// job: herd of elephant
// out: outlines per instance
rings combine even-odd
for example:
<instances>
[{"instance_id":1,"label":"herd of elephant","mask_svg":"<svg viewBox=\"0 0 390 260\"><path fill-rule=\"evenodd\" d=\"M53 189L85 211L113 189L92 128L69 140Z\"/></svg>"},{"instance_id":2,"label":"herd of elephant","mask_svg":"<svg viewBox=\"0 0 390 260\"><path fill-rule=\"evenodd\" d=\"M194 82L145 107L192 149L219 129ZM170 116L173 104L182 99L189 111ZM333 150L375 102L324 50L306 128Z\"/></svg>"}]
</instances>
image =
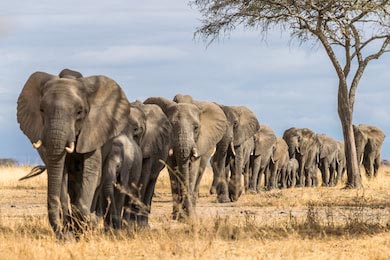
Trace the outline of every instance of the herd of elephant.
<instances>
[{"instance_id":1,"label":"herd of elephant","mask_svg":"<svg viewBox=\"0 0 390 260\"><path fill-rule=\"evenodd\" d=\"M49 221L58 239L83 232L85 224L93 222L93 216L103 216L106 227L119 228L126 224L137 226L147 226L156 182L160 172L165 166L168 170L171 184L174 219L186 219L194 216L199 187L206 166L210 162L214 175L210 193L217 195L218 203L237 201L243 192L260 192L262 182L265 189L318 185L316 174L317 168L321 169L323 186L333 186L341 179L345 168L344 145L323 134L317 134L306 128L291 128L285 131L283 138L277 138L272 129L259 123L254 113L245 106L228 106L206 101L197 101L186 95L176 95L172 100L161 97L151 97L143 101L129 102L125 94L115 81L105 76L95 76L85 77L77 71L65 69L58 76L36 71L28 79L18 99L17 118L21 129L37 150L45 165L41 171L48 170L48 189L47 196ZM374 126L360 125L354 126L358 157L369 175L376 176L380 162L380 149L385 136L381 130Z\"/></svg>"}]
</instances>

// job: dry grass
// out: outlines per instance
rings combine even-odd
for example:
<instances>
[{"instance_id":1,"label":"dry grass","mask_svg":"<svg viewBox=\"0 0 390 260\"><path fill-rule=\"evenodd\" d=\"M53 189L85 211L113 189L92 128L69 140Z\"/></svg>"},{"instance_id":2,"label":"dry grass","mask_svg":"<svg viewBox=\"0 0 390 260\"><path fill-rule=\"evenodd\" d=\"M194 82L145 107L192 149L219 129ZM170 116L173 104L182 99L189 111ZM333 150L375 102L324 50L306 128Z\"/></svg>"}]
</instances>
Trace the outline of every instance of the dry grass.
<instances>
[{"instance_id":1,"label":"dry grass","mask_svg":"<svg viewBox=\"0 0 390 260\"><path fill-rule=\"evenodd\" d=\"M365 188L360 190L344 190L341 186L330 188L302 188L265 192L255 195L243 195L237 203L217 204L214 197L207 195L212 176L209 169L205 174L197 209L198 219L193 223L178 223L170 219L171 209L169 179L166 172L162 173L156 188L156 197L152 206L151 229L136 233L128 231L106 232L100 226L90 231L78 242L71 241L65 243L56 241L49 226L46 215L46 174L33 180L18 182L17 180L29 171L32 167L0 168L0 259L156 259L267 259L271 258L296 259L390 259L390 168L382 168L378 179L364 182Z\"/></svg>"}]
</instances>

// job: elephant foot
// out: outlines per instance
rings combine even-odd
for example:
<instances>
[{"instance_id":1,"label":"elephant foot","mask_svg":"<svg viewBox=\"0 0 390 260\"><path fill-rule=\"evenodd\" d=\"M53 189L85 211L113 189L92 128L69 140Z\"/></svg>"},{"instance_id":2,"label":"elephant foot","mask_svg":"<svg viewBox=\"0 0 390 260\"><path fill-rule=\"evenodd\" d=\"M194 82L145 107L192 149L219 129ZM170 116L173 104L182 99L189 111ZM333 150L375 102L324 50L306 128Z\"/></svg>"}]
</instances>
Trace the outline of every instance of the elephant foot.
<instances>
[{"instance_id":1,"label":"elephant foot","mask_svg":"<svg viewBox=\"0 0 390 260\"><path fill-rule=\"evenodd\" d=\"M209 191L211 195L212 195L216 194L216 188L217 187L213 186L209 189L211 190Z\"/></svg>"},{"instance_id":2,"label":"elephant foot","mask_svg":"<svg viewBox=\"0 0 390 260\"><path fill-rule=\"evenodd\" d=\"M255 189L251 188L250 187L247 191L248 194L257 194L258 193Z\"/></svg>"},{"instance_id":3,"label":"elephant foot","mask_svg":"<svg viewBox=\"0 0 390 260\"><path fill-rule=\"evenodd\" d=\"M223 195L225 196L218 196L217 200L219 204L220 203L230 203L231 201L227 195Z\"/></svg>"},{"instance_id":4,"label":"elephant foot","mask_svg":"<svg viewBox=\"0 0 390 260\"><path fill-rule=\"evenodd\" d=\"M321 183L323 184L320 186L324 187L328 187L329 185L325 183Z\"/></svg>"}]
</instances>

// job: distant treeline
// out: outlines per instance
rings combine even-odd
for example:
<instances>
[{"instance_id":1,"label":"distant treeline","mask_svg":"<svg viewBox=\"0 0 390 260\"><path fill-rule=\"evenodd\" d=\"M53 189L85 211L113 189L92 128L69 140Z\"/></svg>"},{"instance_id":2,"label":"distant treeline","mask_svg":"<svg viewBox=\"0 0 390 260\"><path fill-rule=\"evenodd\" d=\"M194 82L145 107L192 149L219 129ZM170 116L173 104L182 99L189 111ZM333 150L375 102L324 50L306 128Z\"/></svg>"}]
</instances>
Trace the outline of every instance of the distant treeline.
<instances>
[{"instance_id":1,"label":"distant treeline","mask_svg":"<svg viewBox=\"0 0 390 260\"><path fill-rule=\"evenodd\" d=\"M14 159L10 158L0 158L0 166L14 166L18 165L18 161Z\"/></svg>"}]
</instances>

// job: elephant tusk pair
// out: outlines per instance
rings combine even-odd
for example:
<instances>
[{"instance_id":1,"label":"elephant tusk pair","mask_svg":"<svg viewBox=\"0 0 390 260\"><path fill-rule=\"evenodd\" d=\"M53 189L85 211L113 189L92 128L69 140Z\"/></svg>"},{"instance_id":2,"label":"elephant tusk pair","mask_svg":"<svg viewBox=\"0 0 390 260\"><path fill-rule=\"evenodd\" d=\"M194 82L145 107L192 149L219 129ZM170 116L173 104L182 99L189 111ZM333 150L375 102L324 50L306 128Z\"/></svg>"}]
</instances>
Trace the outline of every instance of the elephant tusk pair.
<instances>
[{"instance_id":1,"label":"elephant tusk pair","mask_svg":"<svg viewBox=\"0 0 390 260\"><path fill-rule=\"evenodd\" d=\"M38 140L38 141L32 144L32 145L35 149L39 149L42 145L42 141L40 140Z\"/></svg>"},{"instance_id":2,"label":"elephant tusk pair","mask_svg":"<svg viewBox=\"0 0 390 260\"><path fill-rule=\"evenodd\" d=\"M231 142L230 145L230 147L234 156L236 156L236 154L233 142Z\"/></svg>"},{"instance_id":3,"label":"elephant tusk pair","mask_svg":"<svg viewBox=\"0 0 390 260\"><path fill-rule=\"evenodd\" d=\"M74 142L71 142L70 146L69 147L65 147L65 150L69 153L73 153L75 148L75 146Z\"/></svg>"}]
</instances>

